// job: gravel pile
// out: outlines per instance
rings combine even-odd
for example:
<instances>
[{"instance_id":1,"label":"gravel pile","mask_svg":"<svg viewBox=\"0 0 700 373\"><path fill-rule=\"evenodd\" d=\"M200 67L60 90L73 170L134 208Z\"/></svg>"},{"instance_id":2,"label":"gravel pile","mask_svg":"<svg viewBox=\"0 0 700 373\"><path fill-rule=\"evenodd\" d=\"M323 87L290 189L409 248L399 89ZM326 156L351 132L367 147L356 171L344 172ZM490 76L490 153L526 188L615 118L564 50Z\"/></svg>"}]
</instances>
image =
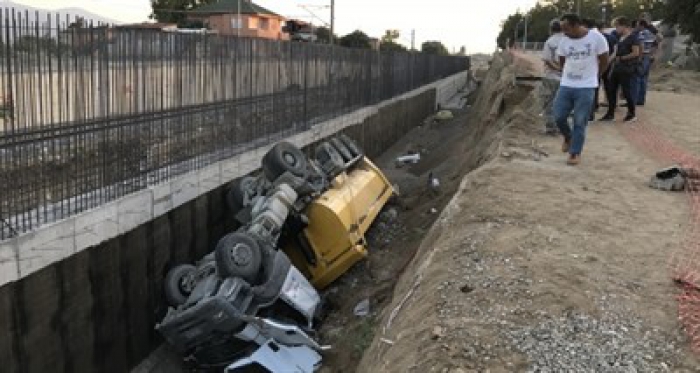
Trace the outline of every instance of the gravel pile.
<instances>
[{"instance_id":1,"label":"gravel pile","mask_svg":"<svg viewBox=\"0 0 700 373\"><path fill-rule=\"evenodd\" d=\"M367 239L370 243L370 247L383 248L389 244L395 239L404 236L407 232L407 228L400 222L398 210L394 207L389 207L379 215L375 222L367 233Z\"/></svg>"},{"instance_id":2,"label":"gravel pile","mask_svg":"<svg viewBox=\"0 0 700 373\"><path fill-rule=\"evenodd\" d=\"M678 349L674 342L656 330L645 329L640 320L624 315L608 313L599 318L575 312L559 317L544 316L543 321L534 326L505 332L515 347L526 355L531 362L529 372L663 372L670 371Z\"/></svg>"}]
</instances>

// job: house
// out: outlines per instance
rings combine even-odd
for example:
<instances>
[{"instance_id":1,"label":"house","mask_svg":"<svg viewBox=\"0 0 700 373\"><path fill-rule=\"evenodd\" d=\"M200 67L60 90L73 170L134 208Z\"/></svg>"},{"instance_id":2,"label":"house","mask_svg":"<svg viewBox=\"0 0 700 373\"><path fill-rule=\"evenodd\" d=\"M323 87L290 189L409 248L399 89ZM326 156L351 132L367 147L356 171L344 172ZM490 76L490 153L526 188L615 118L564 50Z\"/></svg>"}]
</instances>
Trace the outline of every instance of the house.
<instances>
[{"instance_id":1,"label":"house","mask_svg":"<svg viewBox=\"0 0 700 373\"><path fill-rule=\"evenodd\" d=\"M217 32L220 35L228 35L263 38L279 40L288 40L289 36L282 29L285 18L248 0L219 0L218 2L201 6L189 12L188 18L193 21L202 21L206 27Z\"/></svg>"}]
</instances>

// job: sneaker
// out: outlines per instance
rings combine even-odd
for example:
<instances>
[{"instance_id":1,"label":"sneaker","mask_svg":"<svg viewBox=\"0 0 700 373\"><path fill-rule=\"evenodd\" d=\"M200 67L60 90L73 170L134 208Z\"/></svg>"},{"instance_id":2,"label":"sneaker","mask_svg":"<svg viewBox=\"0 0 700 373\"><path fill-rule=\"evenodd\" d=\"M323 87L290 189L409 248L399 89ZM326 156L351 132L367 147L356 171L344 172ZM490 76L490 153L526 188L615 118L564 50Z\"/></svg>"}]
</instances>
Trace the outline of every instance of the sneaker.
<instances>
[{"instance_id":1,"label":"sneaker","mask_svg":"<svg viewBox=\"0 0 700 373\"><path fill-rule=\"evenodd\" d=\"M562 145L562 151L563 153L567 153L569 151L571 144L571 143L570 139L565 139Z\"/></svg>"},{"instance_id":2,"label":"sneaker","mask_svg":"<svg viewBox=\"0 0 700 373\"><path fill-rule=\"evenodd\" d=\"M567 161L567 165L574 166L578 165L580 163L581 157L580 155L575 154L571 154L568 159Z\"/></svg>"},{"instance_id":3,"label":"sneaker","mask_svg":"<svg viewBox=\"0 0 700 373\"><path fill-rule=\"evenodd\" d=\"M637 119L636 115L629 113L625 116L624 121L624 122L628 123L632 123L637 121Z\"/></svg>"},{"instance_id":4,"label":"sneaker","mask_svg":"<svg viewBox=\"0 0 700 373\"><path fill-rule=\"evenodd\" d=\"M604 122L610 122L614 121L614 114L608 113L607 114L599 119L599 121Z\"/></svg>"}]
</instances>

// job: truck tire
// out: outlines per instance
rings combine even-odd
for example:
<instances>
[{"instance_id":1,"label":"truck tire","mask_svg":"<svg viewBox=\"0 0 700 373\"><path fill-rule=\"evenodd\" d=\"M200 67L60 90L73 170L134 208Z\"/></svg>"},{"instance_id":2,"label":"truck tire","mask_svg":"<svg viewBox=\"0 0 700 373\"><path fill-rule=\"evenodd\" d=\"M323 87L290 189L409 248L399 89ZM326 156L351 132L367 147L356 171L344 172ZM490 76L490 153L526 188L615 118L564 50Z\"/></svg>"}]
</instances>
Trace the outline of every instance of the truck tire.
<instances>
[{"instance_id":1,"label":"truck tire","mask_svg":"<svg viewBox=\"0 0 700 373\"><path fill-rule=\"evenodd\" d=\"M190 295L194 287L194 277L196 273L196 267L191 265L180 265L171 269L166 276L164 286L165 296L168 304L174 307L177 307L185 303Z\"/></svg>"},{"instance_id":2,"label":"truck tire","mask_svg":"<svg viewBox=\"0 0 700 373\"><path fill-rule=\"evenodd\" d=\"M261 250L257 242L250 235L243 233L236 232L223 237L218 243L215 250L215 255L218 275L222 278L231 277L240 277L253 285L258 276L262 260L262 255Z\"/></svg>"},{"instance_id":3,"label":"truck tire","mask_svg":"<svg viewBox=\"0 0 700 373\"><path fill-rule=\"evenodd\" d=\"M287 172L299 178L306 179L308 171L307 166L307 159L304 153L297 147L287 142L280 142L273 147L262 159L262 165L263 171L266 177L270 182L274 182L278 177Z\"/></svg>"},{"instance_id":4,"label":"truck tire","mask_svg":"<svg viewBox=\"0 0 700 373\"><path fill-rule=\"evenodd\" d=\"M364 153L357 143L352 139L348 136L344 134L340 134L339 138L352 154L355 157L362 156L365 154Z\"/></svg>"},{"instance_id":5,"label":"truck tire","mask_svg":"<svg viewBox=\"0 0 700 373\"><path fill-rule=\"evenodd\" d=\"M246 176L235 180L230 184L229 189L226 195L226 201L229 208L233 214L237 213L240 209L244 207L245 197L245 191L250 184L256 180L252 177Z\"/></svg>"},{"instance_id":6,"label":"truck tire","mask_svg":"<svg viewBox=\"0 0 700 373\"><path fill-rule=\"evenodd\" d=\"M351 152L350 151L340 139L336 137L331 139L330 142L333 146L341 155L346 163L350 161L354 158Z\"/></svg>"}]
</instances>

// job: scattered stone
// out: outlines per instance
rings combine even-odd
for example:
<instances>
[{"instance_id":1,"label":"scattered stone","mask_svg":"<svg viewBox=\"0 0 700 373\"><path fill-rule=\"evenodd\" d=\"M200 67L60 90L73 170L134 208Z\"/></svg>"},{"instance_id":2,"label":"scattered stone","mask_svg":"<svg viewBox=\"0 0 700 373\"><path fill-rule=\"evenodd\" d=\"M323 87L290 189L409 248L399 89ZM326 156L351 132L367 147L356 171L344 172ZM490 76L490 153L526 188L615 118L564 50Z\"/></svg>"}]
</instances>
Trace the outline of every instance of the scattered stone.
<instances>
[{"instance_id":1,"label":"scattered stone","mask_svg":"<svg viewBox=\"0 0 700 373\"><path fill-rule=\"evenodd\" d=\"M467 284L460 287L460 291L463 293L470 293L475 290L474 289L473 287Z\"/></svg>"},{"instance_id":2,"label":"scattered stone","mask_svg":"<svg viewBox=\"0 0 700 373\"><path fill-rule=\"evenodd\" d=\"M436 340L438 340L444 337L445 336L445 332L443 327L439 326L435 326L433 329L431 336L431 339Z\"/></svg>"},{"instance_id":3,"label":"scattered stone","mask_svg":"<svg viewBox=\"0 0 700 373\"><path fill-rule=\"evenodd\" d=\"M439 121L444 121L449 120L454 118L454 114L449 110L441 110L435 115L435 119Z\"/></svg>"},{"instance_id":4,"label":"scattered stone","mask_svg":"<svg viewBox=\"0 0 700 373\"><path fill-rule=\"evenodd\" d=\"M364 299L358 303L354 308L353 312L355 316L362 317L369 315L370 311L370 303L369 299Z\"/></svg>"}]
</instances>

